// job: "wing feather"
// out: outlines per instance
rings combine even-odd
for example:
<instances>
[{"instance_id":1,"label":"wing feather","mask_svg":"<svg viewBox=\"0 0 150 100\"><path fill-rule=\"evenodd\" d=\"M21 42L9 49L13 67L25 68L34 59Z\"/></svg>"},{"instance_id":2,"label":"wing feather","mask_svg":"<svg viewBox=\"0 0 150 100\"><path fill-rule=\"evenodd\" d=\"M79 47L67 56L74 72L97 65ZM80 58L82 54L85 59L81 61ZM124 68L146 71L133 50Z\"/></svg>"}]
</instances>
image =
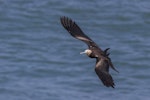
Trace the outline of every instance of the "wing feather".
<instances>
[{"instance_id":1,"label":"wing feather","mask_svg":"<svg viewBox=\"0 0 150 100\"><path fill-rule=\"evenodd\" d=\"M99 78L105 86L110 87L110 85L113 89L115 85L112 77L109 73L109 66L108 61L102 58L101 59L97 61L95 69L95 71Z\"/></svg>"},{"instance_id":2,"label":"wing feather","mask_svg":"<svg viewBox=\"0 0 150 100\"><path fill-rule=\"evenodd\" d=\"M86 35L84 33L76 23L67 17L61 17L60 19L61 23L66 30L74 37L84 42L90 47L91 46L98 47L96 43Z\"/></svg>"}]
</instances>

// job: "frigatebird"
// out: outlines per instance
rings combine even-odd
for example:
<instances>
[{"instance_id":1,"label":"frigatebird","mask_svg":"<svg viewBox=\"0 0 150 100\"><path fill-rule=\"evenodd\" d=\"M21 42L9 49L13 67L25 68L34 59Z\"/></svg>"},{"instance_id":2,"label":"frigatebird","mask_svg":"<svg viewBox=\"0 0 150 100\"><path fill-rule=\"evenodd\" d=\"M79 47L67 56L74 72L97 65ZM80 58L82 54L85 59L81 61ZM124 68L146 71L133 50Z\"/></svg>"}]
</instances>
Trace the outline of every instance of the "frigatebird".
<instances>
[{"instance_id":1,"label":"frigatebird","mask_svg":"<svg viewBox=\"0 0 150 100\"><path fill-rule=\"evenodd\" d=\"M87 49L83 52L79 53L81 54L85 53L91 58L96 58L96 64L95 71L99 78L106 87L110 87L114 88L115 84L114 85L114 81L112 77L109 73L109 67L110 67L117 72L118 72L114 67L111 60L109 56L109 53L107 51L111 48L108 48L104 50L103 50L99 47L98 46L93 40L86 35L84 33L76 23L76 22L71 19L67 17L64 16L60 18L61 23L64 28L74 37L77 39L78 39L84 42L88 45L88 49Z\"/></svg>"}]
</instances>

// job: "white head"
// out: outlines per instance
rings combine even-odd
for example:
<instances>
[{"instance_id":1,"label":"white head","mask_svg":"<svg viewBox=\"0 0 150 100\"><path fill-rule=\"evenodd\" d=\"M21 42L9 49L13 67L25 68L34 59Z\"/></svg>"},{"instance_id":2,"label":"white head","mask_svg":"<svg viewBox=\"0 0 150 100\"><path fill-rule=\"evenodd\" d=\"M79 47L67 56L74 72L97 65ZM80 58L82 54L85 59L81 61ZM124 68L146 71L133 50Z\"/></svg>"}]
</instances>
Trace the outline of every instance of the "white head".
<instances>
[{"instance_id":1,"label":"white head","mask_svg":"<svg viewBox=\"0 0 150 100\"><path fill-rule=\"evenodd\" d=\"M85 52L88 56L93 52L91 50L87 49L83 52L80 52L80 54L84 54Z\"/></svg>"}]
</instances>

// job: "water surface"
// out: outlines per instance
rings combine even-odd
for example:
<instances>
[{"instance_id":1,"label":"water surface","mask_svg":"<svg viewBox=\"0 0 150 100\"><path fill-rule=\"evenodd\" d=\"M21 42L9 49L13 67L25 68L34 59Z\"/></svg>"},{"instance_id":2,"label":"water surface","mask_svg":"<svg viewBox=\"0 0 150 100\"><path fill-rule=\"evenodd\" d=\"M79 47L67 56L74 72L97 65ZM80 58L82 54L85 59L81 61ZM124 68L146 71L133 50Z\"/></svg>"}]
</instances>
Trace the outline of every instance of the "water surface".
<instances>
[{"instance_id":1,"label":"water surface","mask_svg":"<svg viewBox=\"0 0 150 100\"><path fill-rule=\"evenodd\" d=\"M150 29L150 2L146 0L112 0L114 1L108 0L75 0L77 1L72 0L68 1L64 0L43 0L45 1L37 0L1 0L0 3L0 52L0 100L88 100L149 100L150 86L149 88L150 78L149 68L150 50L150 33L149 35ZM95 61L94 59L90 59L85 55L79 55L80 52L87 48L85 44L71 37L61 25L59 18L62 16L68 16L75 20L85 33L89 36L103 49L110 47L111 57L115 67L119 70L119 74L111 70L110 71L114 79L116 85L115 89L105 87L99 80L94 71Z\"/></svg>"}]
</instances>

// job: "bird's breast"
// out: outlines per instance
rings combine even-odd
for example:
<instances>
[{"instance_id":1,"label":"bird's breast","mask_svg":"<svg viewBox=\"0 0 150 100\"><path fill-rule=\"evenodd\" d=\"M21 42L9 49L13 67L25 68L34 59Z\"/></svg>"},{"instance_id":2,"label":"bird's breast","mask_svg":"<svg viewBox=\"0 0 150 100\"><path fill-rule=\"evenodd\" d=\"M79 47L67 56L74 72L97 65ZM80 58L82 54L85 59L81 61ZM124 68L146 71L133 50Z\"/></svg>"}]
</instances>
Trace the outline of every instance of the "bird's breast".
<instances>
[{"instance_id":1,"label":"bird's breast","mask_svg":"<svg viewBox=\"0 0 150 100\"><path fill-rule=\"evenodd\" d=\"M89 55L87 55L91 58L96 58L97 57L93 52Z\"/></svg>"}]
</instances>

